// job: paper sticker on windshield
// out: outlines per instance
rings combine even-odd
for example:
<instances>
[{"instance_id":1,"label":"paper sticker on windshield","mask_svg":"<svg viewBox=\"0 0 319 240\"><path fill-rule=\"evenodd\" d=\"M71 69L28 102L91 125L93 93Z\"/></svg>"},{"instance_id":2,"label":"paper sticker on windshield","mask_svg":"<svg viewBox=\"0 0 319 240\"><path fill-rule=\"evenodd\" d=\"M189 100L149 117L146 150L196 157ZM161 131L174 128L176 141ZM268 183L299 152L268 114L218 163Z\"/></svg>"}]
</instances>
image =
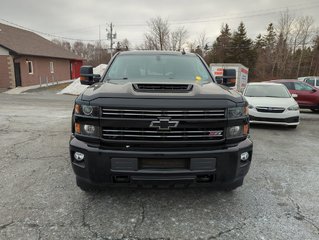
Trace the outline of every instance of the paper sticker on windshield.
<instances>
[{"instance_id":1,"label":"paper sticker on windshield","mask_svg":"<svg viewBox=\"0 0 319 240\"><path fill-rule=\"evenodd\" d=\"M202 79L200 76L196 76L195 78L196 82L199 81L203 80Z\"/></svg>"}]
</instances>

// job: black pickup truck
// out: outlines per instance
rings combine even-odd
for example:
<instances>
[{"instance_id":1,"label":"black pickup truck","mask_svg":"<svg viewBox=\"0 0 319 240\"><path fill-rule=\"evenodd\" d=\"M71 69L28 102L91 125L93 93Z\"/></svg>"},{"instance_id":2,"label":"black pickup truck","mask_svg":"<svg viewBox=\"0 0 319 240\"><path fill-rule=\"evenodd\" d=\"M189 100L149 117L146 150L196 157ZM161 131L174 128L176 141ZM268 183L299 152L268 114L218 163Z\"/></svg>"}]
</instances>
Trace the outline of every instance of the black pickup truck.
<instances>
[{"instance_id":1,"label":"black pickup truck","mask_svg":"<svg viewBox=\"0 0 319 240\"><path fill-rule=\"evenodd\" d=\"M137 186L154 187L159 186L172 187L197 185L215 187L220 189L231 190L241 186L250 166L252 155L252 141L248 138L249 126L246 101L239 93L216 83L203 59L195 54L182 52L148 51L133 51L117 53L110 62L103 76L93 74L92 66L81 67L81 83L90 85L75 101L72 119L72 133L70 143L70 154L72 166L76 176L77 185L85 191L108 186Z\"/></svg>"}]
</instances>

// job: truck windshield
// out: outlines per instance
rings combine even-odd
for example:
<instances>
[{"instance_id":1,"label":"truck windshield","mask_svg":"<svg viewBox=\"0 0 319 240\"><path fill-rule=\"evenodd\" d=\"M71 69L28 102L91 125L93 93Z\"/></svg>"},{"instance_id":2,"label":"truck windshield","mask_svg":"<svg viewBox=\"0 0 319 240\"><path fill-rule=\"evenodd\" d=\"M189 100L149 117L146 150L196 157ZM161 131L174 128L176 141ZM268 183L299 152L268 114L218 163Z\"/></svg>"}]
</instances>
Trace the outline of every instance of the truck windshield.
<instances>
[{"instance_id":1,"label":"truck windshield","mask_svg":"<svg viewBox=\"0 0 319 240\"><path fill-rule=\"evenodd\" d=\"M207 83L213 81L201 60L196 56L155 54L153 55L137 55L134 54L130 55L121 55L117 56L111 65L103 81L109 81L113 83L138 82L169 82L192 83Z\"/></svg>"},{"instance_id":2,"label":"truck windshield","mask_svg":"<svg viewBox=\"0 0 319 240\"><path fill-rule=\"evenodd\" d=\"M264 84L262 85L248 85L244 93L244 96L249 97L265 97L284 98L290 98L290 95L286 87L280 84L276 85L272 85Z\"/></svg>"}]
</instances>

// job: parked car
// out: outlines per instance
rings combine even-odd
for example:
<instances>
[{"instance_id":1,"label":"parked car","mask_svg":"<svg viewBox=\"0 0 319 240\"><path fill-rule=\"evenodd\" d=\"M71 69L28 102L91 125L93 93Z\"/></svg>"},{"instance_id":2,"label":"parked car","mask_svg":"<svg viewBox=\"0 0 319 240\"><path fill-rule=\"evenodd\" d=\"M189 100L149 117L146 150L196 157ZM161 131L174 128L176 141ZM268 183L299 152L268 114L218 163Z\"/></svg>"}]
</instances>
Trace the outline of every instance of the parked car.
<instances>
[{"instance_id":1,"label":"parked car","mask_svg":"<svg viewBox=\"0 0 319 240\"><path fill-rule=\"evenodd\" d=\"M315 112L319 112L319 89L316 88L304 82L303 82L296 80L280 79L282 80L272 80L269 82L281 83L285 85L288 89L291 94L297 94L296 98L295 98L301 108L308 109L310 109Z\"/></svg>"},{"instance_id":2,"label":"parked car","mask_svg":"<svg viewBox=\"0 0 319 240\"><path fill-rule=\"evenodd\" d=\"M308 84L313 86L319 89L319 76L310 76L306 77L301 77L297 79L300 81L302 81L308 83Z\"/></svg>"},{"instance_id":3,"label":"parked car","mask_svg":"<svg viewBox=\"0 0 319 240\"><path fill-rule=\"evenodd\" d=\"M273 124L284 125L288 126L292 128L296 128L299 123L299 107L297 103L284 85L276 83L249 83L245 89L243 94L248 102L249 113L250 119L250 123Z\"/></svg>"}]
</instances>

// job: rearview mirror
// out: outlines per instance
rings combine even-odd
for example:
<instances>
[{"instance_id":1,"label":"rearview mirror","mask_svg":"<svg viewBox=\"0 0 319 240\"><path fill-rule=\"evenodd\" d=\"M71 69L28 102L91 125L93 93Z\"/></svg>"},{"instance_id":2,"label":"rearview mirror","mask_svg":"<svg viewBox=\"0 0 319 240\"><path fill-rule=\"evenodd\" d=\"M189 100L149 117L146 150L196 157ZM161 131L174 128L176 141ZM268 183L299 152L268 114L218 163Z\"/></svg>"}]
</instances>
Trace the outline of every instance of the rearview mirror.
<instances>
[{"instance_id":1,"label":"rearview mirror","mask_svg":"<svg viewBox=\"0 0 319 240\"><path fill-rule=\"evenodd\" d=\"M296 94L292 94L290 95L294 98L297 98L299 96Z\"/></svg>"},{"instance_id":2,"label":"rearview mirror","mask_svg":"<svg viewBox=\"0 0 319 240\"><path fill-rule=\"evenodd\" d=\"M95 83L100 81L101 77L99 74L93 74L93 67L91 66L82 66L80 69L80 81L82 85L91 85Z\"/></svg>"}]
</instances>

